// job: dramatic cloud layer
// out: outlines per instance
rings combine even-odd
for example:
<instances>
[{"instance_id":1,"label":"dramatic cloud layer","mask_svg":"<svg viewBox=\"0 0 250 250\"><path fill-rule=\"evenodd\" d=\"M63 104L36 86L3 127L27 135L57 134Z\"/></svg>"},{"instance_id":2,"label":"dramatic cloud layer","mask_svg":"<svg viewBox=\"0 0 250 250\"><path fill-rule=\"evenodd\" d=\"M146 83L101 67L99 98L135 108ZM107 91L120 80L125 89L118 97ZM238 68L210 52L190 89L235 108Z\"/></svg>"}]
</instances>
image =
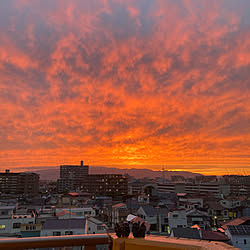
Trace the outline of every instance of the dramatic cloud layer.
<instances>
[{"instance_id":1,"label":"dramatic cloud layer","mask_svg":"<svg viewBox=\"0 0 250 250\"><path fill-rule=\"evenodd\" d=\"M76 163L83 159L92 165L148 166L154 169L167 165L172 169L187 169L204 173L233 173L236 169L245 168L244 173L249 172L249 154L250 100L249 96L250 78L250 0L244 0L105 0L9 0L0 2L0 169L10 167L49 166L64 163ZM213 167L206 171L206 164Z\"/></svg>"}]
</instances>

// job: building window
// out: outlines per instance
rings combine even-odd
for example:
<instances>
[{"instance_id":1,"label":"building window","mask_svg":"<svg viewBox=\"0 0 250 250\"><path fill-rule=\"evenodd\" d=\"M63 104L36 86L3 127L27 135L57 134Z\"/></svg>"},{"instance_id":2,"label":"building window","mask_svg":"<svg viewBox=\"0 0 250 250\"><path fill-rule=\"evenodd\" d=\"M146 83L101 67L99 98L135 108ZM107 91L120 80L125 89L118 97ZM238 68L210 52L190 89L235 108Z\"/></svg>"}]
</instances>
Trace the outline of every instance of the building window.
<instances>
[{"instance_id":1,"label":"building window","mask_svg":"<svg viewBox=\"0 0 250 250\"><path fill-rule=\"evenodd\" d=\"M173 217L176 218L179 216L176 214L174 214Z\"/></svg>"},{"instance_id":2,"label":"building window","mask_svg":"<svg viewBox=\"0 0 250 250\"><path fill-rule=\"evenodd\" d=\"M53 236L60 236L61 234L61 232L57 231L55 232L53 232Z\"/></svg>"},{"instance_id":3,"label":"building window","mask_svg":"<svg viewBox=\"0 0 250 250\"><path fill-rule=\"evenodd\" d=\"M3 225L0 225L0 230L5 230L5 227L7 226Z\"/></svg>"},{"instance_id":4,"label":"building window","mask_svg":"<svg viewBox=\"0 0 250 250\"><path fill-rule=\"evenodd\" d=\"M246 245L247 244L247 240L245 238L244 240L244 244Z\"/></svg>"},{"instance_id":5,"label":"building window","mask_svg":"<svg viewBox=\"0 0 250 250\"><path fill-rule=\"evenodd\" d=\"M65 231L65 235L73 235L73 231Z\"/></svg>"},{"instance_id":6,"label":"building window","mask_svg":"<svg viewBox=\"0 0 250 250\"><path fill-rule=\"evenodd\" d=\"M13 223L13 228L20 228L21 224L22 223Z\"/></svg>"}]
</instances>

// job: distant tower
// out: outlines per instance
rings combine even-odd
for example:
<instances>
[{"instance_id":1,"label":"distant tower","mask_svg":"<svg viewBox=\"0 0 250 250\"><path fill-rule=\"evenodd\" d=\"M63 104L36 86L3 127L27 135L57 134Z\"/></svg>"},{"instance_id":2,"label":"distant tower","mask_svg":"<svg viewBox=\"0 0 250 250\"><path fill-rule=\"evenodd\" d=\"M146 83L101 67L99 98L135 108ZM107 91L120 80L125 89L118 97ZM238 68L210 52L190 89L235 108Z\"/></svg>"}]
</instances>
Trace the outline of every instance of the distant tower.
<instances>
[{"instance_id":1,"label":"distant tower","mask_svg":"<svg viewBox=\"0 0 250 250\"><path fill-rule=\"evenodd\" d=\"M162 170L162 175L163 183L165 183L165 169L163 165Z\"/></svg>"}]
</instances>

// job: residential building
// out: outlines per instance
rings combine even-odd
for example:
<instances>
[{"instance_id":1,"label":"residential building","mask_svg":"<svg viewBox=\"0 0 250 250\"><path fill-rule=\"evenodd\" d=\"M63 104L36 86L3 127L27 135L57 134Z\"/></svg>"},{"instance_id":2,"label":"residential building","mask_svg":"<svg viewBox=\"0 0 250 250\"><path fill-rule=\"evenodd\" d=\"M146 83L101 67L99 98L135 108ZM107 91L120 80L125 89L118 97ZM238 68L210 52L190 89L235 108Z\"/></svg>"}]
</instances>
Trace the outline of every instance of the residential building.
<instances>
[{"instance_id":1,"label":"residential building","mask_svg":"<svg viewBox=\"0 0 250 250\"><path fill-rule=\"evenodd\" d=\"M168 220L170 230L172 230L172 228L181 228L190 227L194 225L198 225L201 229L207 230L211 228L210 223L210 218L206 212L200 211L196 209L187 210L183 209L179 209L168 213L170 214L169 215Z\"/></svg>"},{"instance_id":2,"label":"residential building","mask_svg":"<svg viewBox=\"0 0 250 250\"><path fill-rule=\"evenodd\" d=\"M85 227L86 219L64 219L60 220L56 219L52 219L45 221L45 222L42 226L41 232L41 236L51 236L70 235L76 235L85 234Z\"/></svg>"},{"instance_id":3,"label":"residential building","mask_svg":"<svg viewBox=\"0 0 250 250\"><path fill-rule=\"evenodd\" d=\"M14 213L16 209L16 206L0 206L0 219L5 219L12 218L12 216Z\"/></svg>"},{"instance_id":4,"label":"residential building","mask_svg":"<svg viewBox=\"0 0 250 250\"><path fill-rule=\"evenodd\" d=\"M231 225L228 225L226 231L225 229L225 234L229 237L231 241L233 246L238 248L242 250L249 250L250 248L250 225L239 225L235 226Z\"/></svg>"},{"instance_id":5,"label":"residential building","mask_svg":"<svg viewBox=\"0 0 250 250\"><path fill-rule=\"evenodd\" d=\"M83 164L83 162L82 160L80 165L61 165L60 168L60 178L57 183L58 185L58 192L63 193L61 192L70 191L75 191L80 188L81 184L81 183L86 176L88 176L89 166Z\"/></svg>"},{"instance_id":6,"label":"residential building","mask_svg":"<svg viewBox=\"0 0 250 250\"><path fill-rule=\"evenodd\" d=\"M60 179L58 179L58 193L68 192L72 192L81 191L96 195L109 195L113 196L120 195L128 195L128 181L126 177L122 175L118 174L88 174L88 166L83 164L83 160L80 166L76 165L64 165L60 166Z\"/></svg>"},{"instance_id":7,"label":"residential building","mask_svg":"<svg viewBox=\"0 0 250 250\"><path fill-rule=\"evenodd\" d=\"M13 216L12 218L0 219L0 236L4 236L8 237L13 236L17 236L21 235L21 224L35 224L35 217L33 217L29 215L19 215L17 216Z\"/></svg>"},{"instance_id":8,"label":"residential building","mask_svg":"<svg viewBox=\"0 0 250 250\"><path fill-rule=\"evenodd\" d=\"M91 217L87 218L86 222L87 234L101 234L106 233L107 228L106 224L105 224L101 221L95 218Z\"/></svg>"},{"instance_id":9,"label":"residential building","mask_svg":"<svg viewBox=\"0 0 250 250\"><path fill-rule=\"evenodd\" d=\"M41 227L42 229L42 224L21 224L20 230L21 236L22 238L33 237L40 237Z\"/></svg>"},{"instance_id":10,"label":"residential building","mask_svg":"<svg viewBox=\"0 0 250 250\"><path fill-rule=\"evenodd\" d=\"M155 231L157 230L157 209L152 206L148 205L144 205L146 206L140 206L140 207L137 212L137 215L141 218L143 219L151 225L150 228L150 230Z\"/></svg>"},{"instance_id":11,"label":"residential building","mask_svg":"<svg viewBox=\"0 0 250 250\"><path fill-rule=\"evenodd\" d=\"M0 173L0 192L8 194L30 195L33 196L38 194L39 192L39 175L35 173L21 172L23 173L13 173L6 169L5 173Z\"/></svg>"},{"instance_id":12,"label":"residential building","mask_svg":"<svg viewBox=\"0 0 250 250\"><path fill-rule=\"evenodd\" d=\"M112 223L113 227L116 223L119 223L123 221L126 221L127 215L128 217L129 212L127 208L127 205L124 203L119 203L112 206Z\"/></svg>"},{"instance_id":13,"label":"residential building","mask_svg":"<svg viewBox=\"0 0 250 250\"><path fill-rule=\"evenodd\" d=\"M86 177L81 183L80 189L85 191L96 195L109 195L114 196L118 195L120 196L129 194L128 193L128 182L126 177L122 175L118 174L98 174L93 175L91 174Z\"/></svg>"},{"instance_id":14,"label":"residential building","mask_svg":"<svg viewBox=\"0 0 250 250\"><path fill-rule=\"evenodd\" d=\"M186 210L184 209L179 209L171 212L169 212L168 217L168 222L170 231L174 228L185 228L187 227L187 223Z\"/></svg>"}]
</instances>

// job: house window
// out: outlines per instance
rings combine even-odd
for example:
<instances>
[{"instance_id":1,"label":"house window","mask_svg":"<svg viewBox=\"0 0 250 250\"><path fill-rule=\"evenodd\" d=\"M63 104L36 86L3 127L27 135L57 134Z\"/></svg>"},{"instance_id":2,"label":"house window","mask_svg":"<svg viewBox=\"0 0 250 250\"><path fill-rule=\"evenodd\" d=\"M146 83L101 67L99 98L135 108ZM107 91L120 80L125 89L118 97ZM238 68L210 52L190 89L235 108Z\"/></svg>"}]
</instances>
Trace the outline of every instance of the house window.
<instances>
[{"instance_id":1,"label":"house window","mask_svg":"<svg viewBox=\"0 0 250 250\"><path fill-rule=\"evenodd\" d=\"M73 235L73 231L65 231L65 235Z\"/></svg>"},{"instance_id":2,"label":"house window","mask_svg":"<svg viewBox=\"0 0 250 250\"><path fill-rule=\"evenodd\" d=\"M21 224L22 223L13 223L13 228L20 228Z\"/></svg>"},{"instance_id":3,"label":"house window","mask_svg":"<svg viewBox=\"0 0 250 250\"><path fill-rule=\"evenodd\" d=\"M5 230L5 227L7 226L3 225L0 225L0 230Z\"/></svg>"},{"instance_id":4,"label":"house window","mask_svg":"<svg viewBox=\"0 0 250 250\"><path fill-rule=\"evenodd\" d=\"M61 234L61 232L57 231L55 232L53 232L53 236L60 236Z\"/></svg>"},{"instance_id":5,"label":"house window","mask_svg":"<svg viewBox=\"0 0 250 250\"><path fill-rule=\"evenodd\" d=\"M247 244L247 240L245 238L244 240L244 244L246 245Z\"/></svg>"},{"instance_id":6,"label":"house window","mask_svg":"<svg viewBox=\"0 0 250 250\"><path fill-rule=\"evenodd\" d=\"M177 225L177 228L183 228L183 225Z\"/></svg>"},{"instance_id":7,"label":"house window","mask_svg":"<svg viewBox=\"0 0 250 250\"><path fill-rule=\"evenodd\" d=\"M176 218L179 216L176 214L174 214L173 217Z\"/></svg>"}]
</instances>

